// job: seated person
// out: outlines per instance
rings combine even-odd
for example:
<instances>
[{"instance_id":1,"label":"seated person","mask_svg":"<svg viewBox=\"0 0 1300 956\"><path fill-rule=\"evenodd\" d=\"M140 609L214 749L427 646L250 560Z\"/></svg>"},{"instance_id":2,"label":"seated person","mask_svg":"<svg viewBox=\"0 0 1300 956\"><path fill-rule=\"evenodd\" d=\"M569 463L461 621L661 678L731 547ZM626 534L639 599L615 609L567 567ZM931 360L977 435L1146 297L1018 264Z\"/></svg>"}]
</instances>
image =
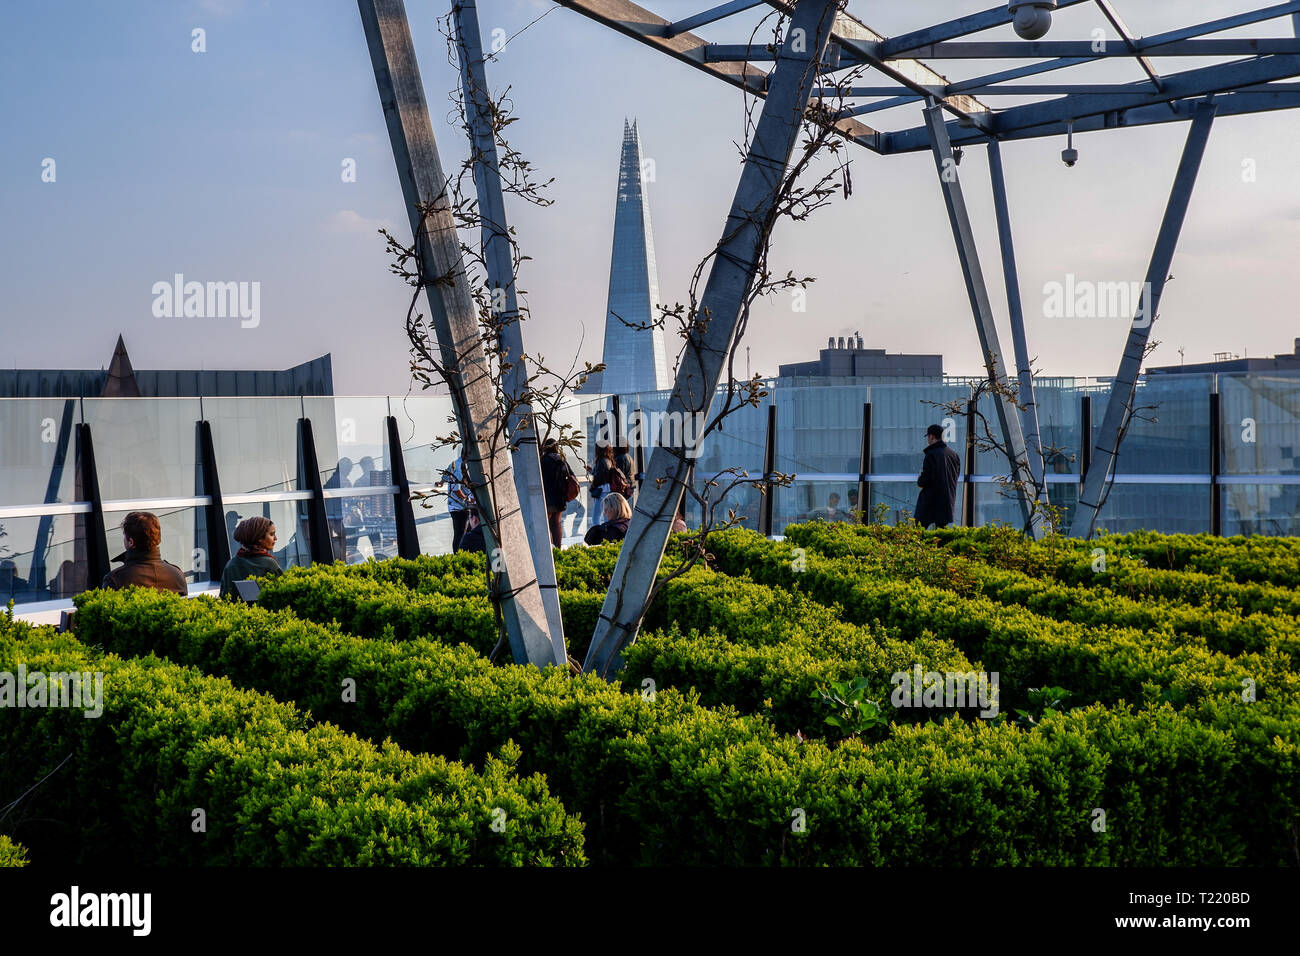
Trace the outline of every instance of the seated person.
<instances>
[{"instance_id":1,"label":"seated person","mask_svg":"<svg viewBox=\"0 0 1300 956\"><path fill-rule=\"evenodd\" d=\"M833 492L828 495L826 508L820 509L813 514L812 518L826 521L844 521L848 519L848 515L839 509L840 498L838 493Z\"/></svg>"},{"instance_id":2,"label":"seated person","mask_svg":"<svg viewBox=\"0 0 1300 956\"><path fill-rule=\"evenodd\" d=\"M601 510L604 522L591 527L583 539L587 545L595 545L610 541L622 540L626 535L631 517L631 508L627 500L619 493L612 492L601 498Z\"/></svg>"},{"instance_id":3,"label":"seated person","mask_svg":"<svg viewBox=\"0 0 1300 956\"><path fill-rule=\"evenodd\" d=\"M256 576L281 574L282 570L271 552L276 543L276 529L270 519L260 516L253 516L240 521L233 534L235 541L242 545L238 552L227 564L221 579L220 598L235 600L241 599L234 583Z\"/></svg>"},{"instance_id":4,"label":"seated person","mask_svg":"<svg viewBox=\"0 0 1300 956\"><path fill-rule=\"evenodd\" d=\"M121 562L123 566L111 572L103 578L100 586L107 589L123 589L134 585L186 596L188 589L184 574L179 567L160 559L161 530L157 516L147 512L130 512L122 522L123 540L125 551L112 559L114 563Z\"/></svg>"}]
</instances>

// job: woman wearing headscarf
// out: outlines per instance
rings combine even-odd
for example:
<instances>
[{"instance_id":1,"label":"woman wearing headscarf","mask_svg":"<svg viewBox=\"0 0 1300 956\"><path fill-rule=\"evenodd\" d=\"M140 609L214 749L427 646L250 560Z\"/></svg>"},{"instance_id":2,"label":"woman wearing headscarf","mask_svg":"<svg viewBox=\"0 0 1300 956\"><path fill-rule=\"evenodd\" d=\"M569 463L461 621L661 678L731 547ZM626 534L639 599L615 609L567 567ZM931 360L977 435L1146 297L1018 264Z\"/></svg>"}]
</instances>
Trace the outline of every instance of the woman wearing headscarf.
<instances>
[{"instance_id":1,"label":"woman wearing headscarf","mask_svg":"<svg viewBox=\"0 0 1300 956\"><path fill-rule=\"evenodd\" d=\"M233 536L241 546L238 552L227 564L222 576L220 595L223 599L240 600L235 582L258 576L282 574L282 570L271 552L276 542L275 526L270 519L260 516L244 518L236 527Z\"/></svg>"}]
</instances>

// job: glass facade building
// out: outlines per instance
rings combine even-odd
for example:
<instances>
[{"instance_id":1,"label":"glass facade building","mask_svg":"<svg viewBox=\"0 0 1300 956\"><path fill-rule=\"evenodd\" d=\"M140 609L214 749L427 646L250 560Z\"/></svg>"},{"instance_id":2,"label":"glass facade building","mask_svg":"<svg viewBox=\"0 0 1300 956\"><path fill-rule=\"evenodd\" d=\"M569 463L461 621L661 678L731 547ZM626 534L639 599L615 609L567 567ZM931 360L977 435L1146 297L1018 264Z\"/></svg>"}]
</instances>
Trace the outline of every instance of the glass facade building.
<instances>
[{"instance_id":1,"label":"glass facade building","mask_svg":"<svg viewBox=\"0 0 1300 956\"><path fill-rule=\"evenodd\" d=\"M0 398L0 601L31 605L64 600L98 583L105 559L121 550L120 520L131 510L153 511L162 520L162 556L183 569L192 589L202 590L221 575L217 557L234 551L230 533L241 518L260 514L276 522L281 566L396 556L403 548L403 523L409 519L405 553L445 553L451 549L451 524L436 484L454 451L434 446L453 410L448 396L227 397L191 398ZM1120 450L1115 480L1098 525L1115 532L1144 528L1165 532L1300 535L1300 374L1153 375L1138 385L1138 416ZM914 509L926 425L945 424L965 461L968 417L962 412L970 396L971 380L950 377L933 381L873 385L772 381L762 406L743 406L703 441L695 472L697 488L727 468L741 469L753 480L763 476L770 405L776 409L775 471L795 476L792 486L773 489L773 533L823 513L833 493L842 512L854 509L860 476L868 484L864 510L901 521ZM1051 498L1071 520L1078 493L1088 404L1095 438L1107 392L1106 382L1044 378L1035 387ZM973 474L963 472L956 510L961 524L1020 523L1019 509L997 480L1007 467L995 452L977 452ZM564 407L561 416L587 436L583 456L590 464L601 418L613 412L615 395L583 396ZM765 496L748 483L722 499L749 527L757 528ZM663 390L617 395L620 417L663 411L669 394ZM576 541L591 524L591 502L585 488L563 518L565 535ZM871 405L871 462L859 476L865 403ZM585 486L583 462L570 461ZM394 483L404 468L408 486ZM701 518L693 503L687 520ZM992 407L980 409L995 424Z\"/></svg>"}]
</instances>

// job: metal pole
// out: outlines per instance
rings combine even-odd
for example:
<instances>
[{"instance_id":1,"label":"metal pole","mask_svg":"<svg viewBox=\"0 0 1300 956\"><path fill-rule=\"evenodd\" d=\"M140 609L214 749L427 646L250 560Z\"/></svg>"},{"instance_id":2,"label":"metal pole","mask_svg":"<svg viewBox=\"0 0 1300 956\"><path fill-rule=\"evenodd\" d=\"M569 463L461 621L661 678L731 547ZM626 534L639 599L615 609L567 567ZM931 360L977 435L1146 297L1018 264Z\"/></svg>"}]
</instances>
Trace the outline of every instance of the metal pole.
<instances>
[{"instance_id":1,"label":"metal pole","mask_svg":"<svg viewBox=\"0 0 1300 956\"><path fill-rule=\"evenodd\" d=\"M333 564L335 557L311 421L306 417L298 419L299 461L299 490L311 491L313 497L307 502L308 516L308 537L312 563Z\"/></svg>"},{"instance_id":2,"label":"metal pole","mask_svg":"<svg viewBox=\"0 0 1300 956\"><path fill-rule=\"evenodd\" d=\"M998 230L1013 345L1017 367L1019 388L1018 400L1023 405L1022 422L1029 466L1037 499L1044 503L1048 501L1048 488L1044 479L1045 470L1034 391L1033 378L1028 349L1004 174L999 145L996 139L990 139L987 149Z\"/></svg>"},{"instance_id":3,"label":"metal pole","mask_svg":"<svg viewBox=\"0 0 1300 956\"><path fill-rule=\"evenodd\" d=\"M858 506L861 513L858 519L863 524L868 523L868 517L871 513L870 502L870 494L871 484L868 477L872 469L872 402L866 402L863 406L863 419L860 452L860 464L858 480Z\"/></svg>"},{"instance_id":4,"label":"metal pole","mask_svg":"<svg viewBox=\"0 0 1300 956\"><path fill-rule=\"evenodd\" d=\"M208 542L208 581L220 581L226 565L230 559L228 532L224 517L224 507L219 482L219 478L210 423L206 420L198 421L200 464L203 486L201 494L210 496L211 501L205 508L205 529Z\"/></svg>"},{"instance_id":5,"label":"metal pole","mask_svg":"<svg viewBox=\"0 0 1300 956\"><path fill-rule=\"evenodd\" d=\"M504 307L498 314L504 323L499 332L509 367L503 375L503 387L509 404L508 433L512 442L515 485L545 611L548 634L563 635L563 629L553 551L541 473L538 428L529 398L529 367L525 357L513 257L501 183L498 155L480 31L474 0L457 0L451 10L457 33L465 111L473 149L473 169L481 226L481 241L490 290L504 299ZM562 639L555 652L562 651Z\"/></svg>"},{"instance_id":6,"label":"metal pole","mask_svg":"<svg viewBox=\"0 0 1300 956\"><path fill-rule=\"evenodd\" d=\"M999 425L1008 456L1011 476L1022 491L1018 496L1025 523L1035 539L1041 539L1047 531L1045 517L1032 506L1030 498L1022 490L1035 486L1033 477L1027 465L1025 443L1018 411L1004 392L1007 378L996 327L962 190L941 106L931 97L923 111L958 253L980 341L989 380L1002 388L994 397Z\"/></svg>"},{"instance_id":7,"label":"metal pole","mask_svg":"<svg viewBox=\"0 0 1300 956\"><path fill-rule=\"evenodd\" d=\"M606 677L619 666L621 649L636 638L655 579L703 423L707 422L723 369L733 349L742 302L754 282L758 257L776 217L776 198L785 174L838 7L836 0L799 0L776 60L761 113L699 306L699 314L709 317L705 328L692 330L682 354L667 414L683 424L669 444L660 444L652 454L646 482L620 553L583 669ZM689 422L694 441L685 438Z\"/></svg>"},{"instance_id":8,"label":"metal pole","mask_svg":"<svg viewBox=\"0 0 1300 956\"><path fill-rule=\"evenodd\" d=\"M1091 395L1083 394L1080 398L1081 403L1080 418L1080 430L1081 434L1080 449L1080 473L1079 477L1080 493L1091 464L1092 432L1092 416Z\"/></svg>"},{"instance_id":9,"label":"metal pole","mask_svg":"<svg viewBox=\"0 0 1300 956\"><path fill-rule=\"evenodd\" d=\"M974 527L975 501L975 485L972 479L976 468L976 403L973 399L968 401L965 452L965 465L963 479L963 527Z\"/></svg>"},{"instance_id":10,"label":"metal pole","mask_svg":"<svg viewBox=\"0 0 1300 956\"><path fill-rule=\"evenodd\" d=\"M390 468L392 483L399 489L394 496L394 510L398 553L401 558L412 559L419 557L420 551L408 479L406 471L397 420L389 414L386 418Z\"/></svg>"},{"instance_id":11,"label":"metal pole","mask_svg":"<svg viewBox=\"0 0 1300 956\"><path fill-rule=\"evenodd\" d=\"M775 490L772 477L776 469L777 413L777 409L774 404L768 406L766 437L764 455L764 492L760 512L759 533L766 537L773 533L773 518Z\"/></svg>"},{"instance_id":12,"label":"metal pole","mask_svg":"<svg viewBox=\"0 0 1300 956\"><path fill-rule=\"evenodd\" d=\"M1114 468L1126 418L1131 414L1140 366L1159 305L1216 112L1214 102L1206 101L1197 106L1146 276L1142 304L1134 317L1116 377L1111 388L1100 431L1095 444L1091 468L1081 490L1079 503L1070 528L1070 536L1086 538L1092 536L1099 514L1099 505Z\"/></svg>"},{"instance_id":13,"label":"metal pole","mask_svg":"<svg viewBox=\"0 0 1300 956\"><path fill-rule=\"evenodd\" d=\"M357 0L409 218L430 311L428 323L434 332L460 430L466 483L474 495L483 524L489 566L495 578L502 619L515 661L543 667L567 662L562 633L547 633L548 622L515 483L509 449L509 436L481 339L476 307L470 294L444 175L430 121L405 10L402 0Z\"/></svg>"},{"instance_id":14,"label":"metal pole","mask_svg":"<svg viewBox=\"0 0 1300 956\"><path fill-rule=\"evenodd\" d=\"M77 424L78 454L78 464L83 494L91 506L91 511L86 517L85 525L87 560L87 588L97 588L111 570L102 500L98 480L90 424Z\"/></svg>"},{"instance_id":15,"label":"metal pole","mask_svg":"<svg viewBox=\"0 0 1300 956\"><path fill-rule=\"evenodd\" d=\"M1209 394L1209 422L1210 434L1209 438L1210 466L1210 505L1211 509L1210 524L1210 533L1215 536L1222 536L1222 517L1221 496L1222 488L1220 480L1222 461L1222 426L1220 392L1214 391Z\"/></svg>"}]
</instances>

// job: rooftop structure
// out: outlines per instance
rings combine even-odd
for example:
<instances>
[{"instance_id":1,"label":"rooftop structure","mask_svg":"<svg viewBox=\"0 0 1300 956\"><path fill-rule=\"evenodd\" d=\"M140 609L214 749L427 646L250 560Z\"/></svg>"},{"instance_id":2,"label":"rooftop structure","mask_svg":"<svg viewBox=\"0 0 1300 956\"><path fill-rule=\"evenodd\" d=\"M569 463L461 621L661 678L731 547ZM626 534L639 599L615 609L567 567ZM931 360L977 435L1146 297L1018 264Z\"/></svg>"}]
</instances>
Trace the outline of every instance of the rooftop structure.
<instances>
[{"instance_id":1,"label":"rooftop structure","mask_svg":"<svg viewBox=\"0 0 1300 956\"><path fill-rule=\"evenodd\" d=\"M138 370L133 367L123 339L120 334L108 367L96 370L46 369L0 369L0 398L192 397L333 395L331 355L327 354L285 370Z\"/></svg>"},{"instance_id":2,"label":"rooftop structure","mask_svg":"<svg viewBox=\"0 0 1300 956\"><path fill-rule=\"evenodd\" d=\"M831 337L826 348L821 350L816 361L784 364L779 367L779 377L786 378L795 376L852 378L860 381L871 380L894 380L902 378L939 378L943 376L943 356L939 354L887 354L884 349L866 349L860 332L846 339Z\"/></svg>"}]
</instances>

